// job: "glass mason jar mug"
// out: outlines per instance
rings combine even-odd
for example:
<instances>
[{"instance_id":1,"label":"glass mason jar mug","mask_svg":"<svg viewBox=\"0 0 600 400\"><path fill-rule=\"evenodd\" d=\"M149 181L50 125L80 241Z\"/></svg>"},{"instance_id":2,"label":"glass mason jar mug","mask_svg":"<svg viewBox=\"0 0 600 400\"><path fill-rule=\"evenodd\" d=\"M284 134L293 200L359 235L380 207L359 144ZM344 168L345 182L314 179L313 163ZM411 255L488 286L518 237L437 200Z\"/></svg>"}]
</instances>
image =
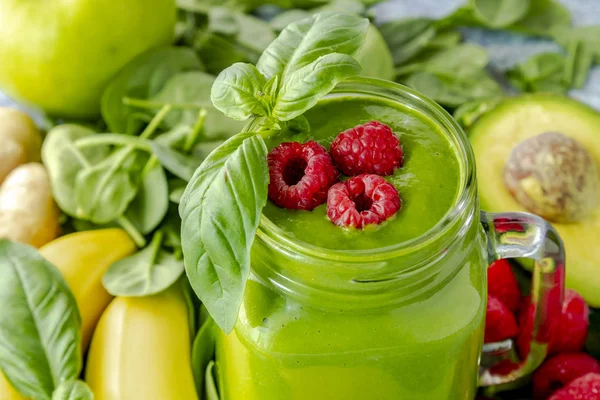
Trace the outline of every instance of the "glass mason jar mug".
<instances>
[{"instance_id":1,"label":"glass mason jar mug","mask_svg":"<svg viewBox=\"0 0 600 400\"><path fill-rule=\"evenodd\" d=\"M217 359L224 400L410 400L473 399L478 385L499 388L528 374L540 364L545 356L549 334L554 320L552 310L560 310L564 270L564 252L561 240L551 226L539 217L521 213L488 214L479 210L474 157L466 136L452 118L437 104L398 84L365 78L358 78L338 86L329 96L374 97L396 102L435 122L458 150L461 172L461 192L452 210L428 232L410 241L372 250L333 251L298 241L263 216L252 250L252 269L235 329L230 335L218 334ZM486 268L494 259L526 257L536 259L531 291L534 326L530 352L521 360L511 340L483 345L486 298Z\"/></svg>"}]
</instances>

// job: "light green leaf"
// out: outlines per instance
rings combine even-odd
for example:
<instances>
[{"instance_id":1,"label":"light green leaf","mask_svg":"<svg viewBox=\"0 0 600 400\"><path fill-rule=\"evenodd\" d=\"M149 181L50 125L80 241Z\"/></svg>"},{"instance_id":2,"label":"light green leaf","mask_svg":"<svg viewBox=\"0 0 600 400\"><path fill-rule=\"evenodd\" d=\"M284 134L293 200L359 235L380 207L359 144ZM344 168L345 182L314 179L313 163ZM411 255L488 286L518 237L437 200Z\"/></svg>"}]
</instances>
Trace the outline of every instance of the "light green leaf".
<instances>
[{"instance_id":1,"label":"light green leaf","mask_svg":"<svg viewBox=\"0 0 600 400\"><path fill-rule=\"evenodd\" d=\"M128 296L137 297L153 295L165 290L175 283L184 271L183 263L177 259L171 254L161 248L163 233L158 231L149 245L135 254L114 263L103 276L103 284L109 293L115 296Z\"/></svg>"},{"instance_id":2,"label":"light green leaf","mask_svg":"<svg viewBox=\"0 0 600 400\"><path fill-rule=\"evenodd\" d=\"M231 332L236 321L249 271L250 251L262 211L267 199L267 189L269 177L266 158L267 150L262 138L254 133L244 133L233 137L211 153L194 174L182 196L179 209L182 220L182 244L187 275L194 290L205 305L219 326L226 332Z\"/></svg>"},{"instance_id":3,"label":"light green leaf","mask_svg":"<svg viewBox=\"0 0 600 400\"><path fill-rule=\"evenodd\" d=\"M219 393L217 387L216 380L216 370L217 370L215 362L211 361L206 369L205 376L206 386L205 390L206 400L220 400Z\"/></svg>"},{"instance_id":4,"label":"light green leaf","mask_svg":"<svg viewBox=\"0 0 600 400\"><path fill-rule=\"evenodd\" d=\"M291 24L269 45L259 60L257 66L258 70L268 79L276 75L281 75L280 82L286 82L287 76L312 63L322 56L332 53L337 53L349 55L355 55L363 44L369 24L368 20L352 14L324 12Z\"/></svg>"},{"instance_id":5,"label":"light green leaf","mask_svg":"<svg viewBox=\"0 0 600 400\"><path fill-rule=\"evenodd\" d=\"M0 320L0 369L12 385L25 397L45 400L50 399L54 389L64 381L78 378L82 366L81 353L81 319L75 299L58 269L43 258L33 247L0 239L0 302L2 309Z\"/></svg>"},{"instance_id":6,"label":"light green leaf","mask_svg":"<svg viewBox=\"0 0 600 400\"><path fill-rule=\"evenodd\" d=\"M193 342L192 355L192 365L193 373L198 394L201 398L205 385L205 372L207 367L214 357L216 338L214 333L215 325L212 318L208 317L207 321L204 321Z\"/></svg>"},{"instance_id":7,"label":"light green leaf","mask_svg":"<svg viewBox=\"0 0 600 400\"><path fill-rule=\"evenodd\" d=\"M487 26L494 28L502 28L517 22L525 16L529 10L530 4L530 0L471 0L471 3L477 17Z\"/></svg>"},{"instance_id":8,"label":"light green leaf","mask_svg":"<svg viewBox=\"0 0 600 400\"><path fill-rule=\"evenodd\" d=\"M52 400L93 400L94 396L91 390L88 385L84 382L80 380L70 380L62 383L54 392L52 396Z\"/></svg>"},{"instance_id":9,"label":"light green leaf","mask_svg":"<svg viewBox=\"0 0 600 400\"><path fill-rule=\"evenodd\" d=\"M280 121L288 121L302 114L316 104L321 98L327 94L340 82L348 78L360 74L361 68L356 60L350 56L343 54L328 54L319 58L312 63L290 74L281 87L273 108L272 115Z\"/></svg>"},{"instance_id":10,"label":"light green leaf","mask_svg":"<svg viewBox=\"0 0 600 400\"><path fill-rule=\"evenodd\" d=\"M77 175L81 170L96 163L107 156L109 150L109 146L96 146L92 148L80 149L74 144L76 140L97 134L88 128L79 125L65 124L56 127L50 130L43 144L42 151L42 160L47 169L49 174L54 198L63 212L73 217L77 216L77 202L75 192L75 183Z\"/></svg>"},{"instance_id":11,"label":"light green leaf","mask_svg":"<svg viewBox=\"0 0 600 400\"><path fill-rule=\"evenodd\" d=\"M589 42L582 40L574 39L568 44L567 48L568 54L565 66L564 77L565 82L571 87L580 88L585 84L589 71L593 64L594 60L594 54L589 47ZM600 48L596 50L600 52Z\"/></svg>"},{"instance_id":12,"label":"light green leaf","mask_svg":"<svg viewBox=\"0 0 600 400\"><path fill-rule=\"evenodd\" d=\"M136 152L127 146L116 151L112 155L96 165L82 170L77 174L75 185L75 198L78 206L76 216L100 224L108 223L123 215L131 202L136 196L138 188L137 181L139 170L129 168L125 165L136 157Z\"/></svg>"},{"instance_id":13,"label":"light green leaf","mask_svg":"<svg viewBox=\"0 0 600 400\"><path fill-rule=\"evenodd\" d=\"M170 172L182 180L189 181L198 167L201 163L202 159L186 155L156 141L152 141L151 145L153 152L164 167Z\"/></svg>"},{"instance_id":14,"label":"light green leaf","mask_svg":"<svg viewBox=\"0 0 600 400\"><path fill-rule=\"evenodd\" d=\"M136 196L130 204L125 214L126 218L133 223L140 233L147 234L154 230L160 223L163 219L168 209L168 204L169 190L166 175L164 170L156 160L152 160L142 173L141 183Z\"/></svg>"},{"instance_id":15,"label":"light green leaf","mask_svg":"<svg viewBox=\"0 0 600 400\"><path fill-rule=\"evenodd\" d=\"M261 98L264 97L263 89L266 83L265 79L257 69L252 64L236 63L231 66L220 73L213 85L211 93L211 98L215 107L229 117L236 120L245 120L254 115L267 115L267 111Z\"/></svg>"}]
</instances>

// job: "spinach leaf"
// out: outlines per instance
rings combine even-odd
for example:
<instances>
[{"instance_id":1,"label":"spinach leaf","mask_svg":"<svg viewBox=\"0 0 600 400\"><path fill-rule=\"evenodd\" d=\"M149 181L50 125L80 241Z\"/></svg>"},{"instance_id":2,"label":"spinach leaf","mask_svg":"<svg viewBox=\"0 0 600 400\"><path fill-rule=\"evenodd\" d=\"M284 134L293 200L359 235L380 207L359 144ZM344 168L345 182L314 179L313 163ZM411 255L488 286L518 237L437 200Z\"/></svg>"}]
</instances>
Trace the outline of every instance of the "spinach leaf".
<instances>
[{"instance_id":1,"label":"spinach leaf","mask_svg":"<svg viewBox=\"0 0 600 400\"><path fill-rule=\"evenodd\" d=\"M589 71L593 64L594 60L594 54L588 46L586 41L576 39L569 42L567 49L568 53L565 66L564 75L564 80L570 87L579 88L583 87L587 78Z\"/></svg>"},{"instance_id":2,"label":"spinach leaf","mask_svg":"<svg viewBox=\"0 0 600 400\"><path fill-rule=\"evenodd\" d=\"M580 41L584 43L587 50L593 54L595 64L600 64L600 26L596 25L597 26L583 26L570 28L570 27L556 31L554 35L554 39L565 48L568 49L570 44Z\"/></svg>"},{"instance_id":3,"label":"spinach leaf","mask_svg":"<svg viewBox=\"0 0 600 400\"><path fill-rule=\"evenodd\" d=\"M112 155L95 165L84 169L78 173L75 183L75 196L77 203L77 217L99 224L111 222L124 214L129 205L136 196L138 188L138 175L142 169L130 169L126 165L139 155L129 147L124 147L115 151Z\"/></svg>"},{"instance_id":4,"label":"spinach leaf","mask_svg":"<svg viewBox=\"0 0 600 400\"><path fill-rule=\"evenodd\" d=\"M523 18L529 10L530 4L530 0L472 0L471 3L474 10L475 14L486 26L494 28L502 28L517 22Z\"/></svg>"},{"instance_id":5,"label":"spinach leaf","mask_svg":"<svg viewBox=\"0 0 600 400\"><path fill-rule=\"evenodd\" d=\"M412 18L393 21L388 22L382 25L379 29L387 44L391 51L394 62L397 66L405 63L422 51L435 37L436 31L432 20L421 18Z\"/></svg>"},{"instance_id":6,"label":"spinach leaf","mask_svg":"<svg viewBox=\"0 0 600 400\"><path fill-rule=\"evenodd\" d=\"M94 396L91 390L88 385L84 382L80 380L70 380L62 382L52 395L52 400L93 400Z\"/></svg>"},{"instance_id":7,"label":"spinach leaf","mask_svg":"<svg viewBox=\"0 0 600 400\"><path fill-rule=\"evenodd\" d=\"M571 22L571 15L568 9L556 0L530 0L530 5L529 10L525 16L516 23L508 27L509 30L527 34L548 37L553 37L555 33L562 31L570 26Z\"/></svg>"},{"instance_id":8,"label":"spinach leaf","mask_svg":"<svg viewBox=\"0 0 600 400\"><path fill-rule=\"evenodd\" d=\"M139 232L145 235L154 230L160 223L166 215L168 207L169 189L165 172L161 165L154 158L148 161L141 174L141 182L136 196L129 205L125 213L125 217L136 227Z\"/></svg>"},{"instance_id":9,"label":"spinach leaf","mask_svg":"<svg viewBox=\"0 0 600 400\"><path fill-rule=\"evenodd\" d=\"M288 121L299 116L312 107L324 96L328 93L340 82L348 78L360 74L361 68L356 60L348 55L334 53L322 56L312 63L288 75L279 92L274 105L272 113L273 117L281 121Z\"/></svg>"},{"instance_id":10,"label":"spinach leaf","mask_svg":"<svg viewBox=\"0 0 600 400\"><path fill-rule=\"evenodd\" d=\"M50 130L43 144L42 151L42 160L48 171L54 198L63 212L73 217L78 216L78 206L75 191L75 183L78 173L83 169L95 164L106 157L110 150L109 146L97 146L87 149L80 149L75 145L75 141L82 138L94 136L95 132L79 125L65 124L56 127Z\"/></svg>"},{"instance_id":11,"label":"spinach leaf","mask_svg":"<svg viewBox=\"0 0 600 400\"><path fill-rule=\"evenodd\" d=\"M6 377L19 392L28 398L43 399L50 399L53 391L64 381L78 378L82 365L80 342L81 338L81 319L75 299L58 269L48 262L32 247L2 239L0 243L0 302L2 309L0 320L0 368Z\"/></svg>"},{"instance_id":12,"label":"spinach leaf","mask_svg":"<svg viewBox=\"0 0 600 400\"><path fill-rule=\"evenodd\" d=\"M346 54L352 56L359 50L363 43L369 24L367 19L348 14L326 12L320 13L290 25L269 45L258 61L257 68L268 80L276 75L280 75L280 82L284 83L289 75L327 54L334 53Z\"/></svg>"},{"instance_id":13,"label":"spinach leaf","mask_svg":"<svg viewBox=\"0 0 600 400\"><path fill-rule=\"evenodd\" d=\"M215 362L211 361L208 365L205 372L205 377L206 385L205 390L206 400L220 400L219 393L217 387L217 377L216 379L217 370Z\"/></svg>"},{"instance_id":14,"label":"spinach leaf","mask_svg":"<svg viewBox=\"0 0 600 400\"><path fill-rule=\"evenodd\" d=\"M185 264L187 275L194 290L206 306L218 325L226 332L230 332L235 324L249 270L250 252L262 210L267 200L268 169L266 160L267 150L264 142L260 136L254 133L245 133L234 136L210 154L198 169L190 181L181 199L180 214L182 221L182 245L185 256Z\"/></svg>"},{"instance_id":15,"label":"spinach leaf","mask_svg":"<svg viewBox=\"0 0 600 400\"><path fill-rule=\"evenodd\" d=\"M124 98L148 99L158 93L168 79L180 72L194 70L202 70L203 66L193 50L188 48L178 47L168 47L151 50L135 58L122 69L109 83L102 96L101 103L102 116L111 131L119 133L137 133L144 124L139 118L140 110L124 104Z\"/></svg>"},{"instance_id":16,"label":"spinach leaf","mask_svg":"<svg viewBox=\"0 0 600 400\"><path fill-rule=\"evenodd\" d=\"M147 296L159 293L165 290L175 283L182 274L184 269L183 263L179 261L170 253L162 249L163 233L159 230L154 236L151 243L145 248L133 255L118 261L111 266L104 275L102 280L104 286L108 292L115 296Z\"/></svg>"},{"instance_id":17,"label":"spinach leaf","mask_svg":"<svg viewBox=\"0 0 600 400\"><path fill-rule=\"evenodd\" d=\"M242 121L247 119L254 115L267 115L267 110L265 104L263 88L266 84L266 80L256 67L250 64L236 63L219 74L213 85L211 95L211 99L215 107L229 117L233 119Z\"/></svg>"},{"instance_id":18,"label":"spinach leaf","mask_svg":"<svg viewBox=\"0 0 600 400\"><path fill-rule=\"evenodd\" d=\"M198 122L199 116L198 111L204 109L206 114L202 126L203 139L208 140L226 139L238 133L243 129L244 123L233 120L222 114L211 102L211 89L215 80L214 76L198 71L177 74L167 81L163 87L151 100L161 104L186 104L191 108L171 111L164 121L167 128L172 129L178 126L186 125L192 127Z\"/></svg>"},{"instance_id":19,"label":"spinach leaf","mask_svg":"<svg viewBox=\"0 0 600 400\"><path fill-rule=\"evenodd\" d=\"M480 117L495 108L505 100L505 96L497 96L499 97L494 97L476 100L465 103L456 109L453 114L454 119L465 129L469 129Z\"/></svg>"},{"instance_id":20,"label":"spinach leaf","mask_svg":"<svg viewBox=\"0 0 600 400\"><path fill-rule=\"evenodd\" d=\"M179 178L189 182L194 172L201 163L201 159L199 160L184 154L162 144L158 142L154 141L151 145L154 153L162 165L170 172Z\"/></svg>"},{"instance_id":21,"label":"spinach leaf","mask_svg":"<svg viewBox=\"0 0 600 400\"><path fill-rule=\"evenodd\" d=\"M564 79L565 75L566 59L564 55L557 53L541 53L533 56L527 61L512 68L506 72L507 79L516 87L525 92L552 92L563 93L567 90L569 85Z\"/></svg>"},{"instance_id":22,"label":"spinach leaf","mask_svg":"<svg viewBox=\"0 0 600 400\"><path fill-rule=\"evenodd\" d=\"M214 322L210 317L205 321L204 321L193 342L192 355L192 364L193 374L195 378L195 382L199 397L202 397L202 393L205 387L205 372L207 367L214 357L216 340L214 331L215 327Z\"/></svg>"}]
</instances>

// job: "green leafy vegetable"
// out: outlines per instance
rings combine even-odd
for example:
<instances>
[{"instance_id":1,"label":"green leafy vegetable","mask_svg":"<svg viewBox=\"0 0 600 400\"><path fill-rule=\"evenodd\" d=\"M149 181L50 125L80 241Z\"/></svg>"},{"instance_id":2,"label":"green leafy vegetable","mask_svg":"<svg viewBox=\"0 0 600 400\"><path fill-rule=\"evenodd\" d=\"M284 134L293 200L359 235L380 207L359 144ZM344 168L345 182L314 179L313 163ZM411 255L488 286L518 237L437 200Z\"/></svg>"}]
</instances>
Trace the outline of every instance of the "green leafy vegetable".
<instances>
[{"instance_id":1,"label":"green leafy vegetable","mask_svg":"<svg viewBox=\"0 0 600 400\"><path fill-rule=\"evenodd\" d=\"M164 167L170 172L179 178L189 182L194 172L200 164L202 160L188 156L177 151L158 142L152 142L151 144L153 152Z\"/></svg>"},{"instance_id":2,"label":"green leafy vegetable","mask_svg":"<svg viewBox=\"0 0 600 400\"><path fill-rule=\"evenodd\" d=\"M205 322L204 320L193 342L192 355L192 365L193 373L198 394L201 398L205 385L205 372L208 366L214 357L216 340L214 332L215 327L213 319L209 316Z\"/></svg>"},{"instance_id":3,"label":"green leafy vegetable","mask_svg":"<svg viewBox=\"0 0 600 400\"><path fill-rule=\"evenodd\" d=\"M475 15L487 26L495 28L501 28L512 24L520 20L526 15L529 10L530 4L530 0L471 0L472 6L475 12Z\"/></svg>"},{"instance_id":4,"label":"green leafy vegetable","mask_svg":"<svg viewBox=\"0 0 600 400\"><path fill-rule=\"evenodd\" d=\"M503 102L506 97L502 96L476 100L465 103L456 109L453 114L454 119L465 129L470 128L480 117L496 107Z\"/></svg>"},{"instance_id":5,"label":"green leafy vegetable","mask_svg":"<svg viewBox=\"0 0 600 400\"><path fill-rule=\"evenodd\" d=\"M52 400L93 400L94 396L91 390L86 383L80 380L70 380L64 382L56 389L52 395Z\"/></svg>"},{"instance_id":6,"label":"green leafy vegetable","mask_svg":"<svg viewBox=\"0 0 600 400\"><path fill-rule=\"evenodd\" d=\"M162 249L163 233L159 230L154 236L152 241L147 247L133 255L118 261L110 267L103 277L103 284L109 293L115 296L147 296L159 293L165 290L175 283L182 274L184 269L183 263L176 259L174 255Z\"/></svg>"},{"instance_id":7,"label":"green leafy vegetable","mask_svg":"<svg viewBox=\"0 0 600 400\"><path fill-rule=\"evenodd\" d=\"M265 77L261 74L255 66L250 64L236 63L222 72L217 78L213 86L211 96L212 101L216 108L232 119L241 120L245 120L254 115L267 115L268 112L265 106L263 98L264 94L262 91L266 83Z\"/></svg>"},{"instance_id":8,"label":"green leafy vegetable","mask_svg":"<svg viewBox=\"0 0 600 400\"><path fill-rule=\"evenodd\" d=\"M525 92L544 92L563 93L569 88L569 84L565 80L566 59L564 55L557 53L541 53L533 56L525 62L514 67L506 72L507 79L516 87Z\"/></svg>"},{"instance_id":9,"label":"green leafy vegetable","mask_svg":"<svg viewBox=\"0 0 600 400\"><path fill-rule=\"evenodd\" d=\"M102 116L111 131L119 133L137 133L144 124L139 115L147 115L147 113L141 112L138 108L125 105L126 99L148 99L158 93L168 79L180 72L194 70L202 70L204 67L192 49L180 47L168 47L151 50L137 57L124 67L110 82L104 92L101 101Z\"/></svg>"},{"instance_id":10,"label":"green leafy vegetable","mask_svg":"<svg viewBox=\"0 0 600 400\"><path fill-rule=\"evenodd\" d=\"M205 373L205 379L206 385L205 390L206 400L220 400L219 394L216 383L217 379L216 377L217 371L216 365L214 361L211 361L207 367Z\"/></svg>"},{"instance_id":11,"label":"green leafy vegetable","mask_svg":"<svg viewBox=\"0 0 600 400\"><path fill-rule=\"evenodd\" d=\"M556 0L530 0L530 5L528 13L516 23L507 28L521 33L547 37L552 37L556 33L561 31L570 26L571 22L571 15L568 9Z\"/></svg>"},{"instance_id":12,"label":"green leafy vegetable","mask_svg":"<svg viewBox=\"0 0 600 400\"><path fill-rule=\"evenodd\" d=\"M219 326L226 332L230 332L235 324L249 270L250 251L261 213L267 199L268 168L266 162L267 149L261 137L254 133L245 133L234 137L215 150L202 164L191 179L181 199L180 210L182 221L182 245L185 256L185 264L187 275L194 290L205 305Z\"/></svg>"},{"instance_id":13,"label":"green leafy vegetable","mask_svg":"<svg viewBox=\"0 0 600 400\"><path fill-rule=\"evenodd\" d=\"M398 66L405 63L422 51L436 36L436 29L431 19L417 18L415 19L406 19L389 22L384 24L380 27L380 31L391 51L394 63Z\"/></svg>"},{"instance_id":14,"label":"green leafy vegetable","mask_svg":"<svg viewBox=\"0 0 600 400\"><path fill-rule=\"evenodd\" d=\"M568 53L564 73L564 80L570 87L579 88L583 87L587 78L589 71L593 64L594 60L594 54L588 46L589 46L587 42L582 40L572 40L568 45L567 49Z\"/></svg>"},{"instance_id":15,"label":"green leafy vegetable","mask_svg":"<svg viewBox=\"0 0 600 400\"><path fill-rule=\"evenodd\" d=\"M15 388L26 397L38 399L50 399L54 390L64 381L75 379L79 376L82 365L80 344L81 336L81 320L75 299L59 271L47 261L32 247L2 239L0 243L0 303L3 307L0 319L0 369Z\"/></svg>"}]
</instances>

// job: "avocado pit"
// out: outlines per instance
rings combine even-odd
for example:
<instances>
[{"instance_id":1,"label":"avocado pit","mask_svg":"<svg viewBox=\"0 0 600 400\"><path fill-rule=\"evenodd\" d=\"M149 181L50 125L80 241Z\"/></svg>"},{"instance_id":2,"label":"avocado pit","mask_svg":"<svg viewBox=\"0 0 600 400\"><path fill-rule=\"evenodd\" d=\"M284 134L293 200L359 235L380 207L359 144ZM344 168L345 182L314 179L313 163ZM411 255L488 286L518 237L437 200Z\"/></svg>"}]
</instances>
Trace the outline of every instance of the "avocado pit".
<instances>
[{"instance_id":1,"label":"avocado pit","mask_svg":"<svg viewBox=\"0 0 600 400\"><path fill-rule=\"evenodd\" d=\"M596 162L586 149L577 141L561 133L555 132L547 132L526 139L514 147L504 168L504 182L507 189L519 203L531 212L553 222L576 222L586 217L600 203L600 176Z\"/></svg>"}]
</instances>

